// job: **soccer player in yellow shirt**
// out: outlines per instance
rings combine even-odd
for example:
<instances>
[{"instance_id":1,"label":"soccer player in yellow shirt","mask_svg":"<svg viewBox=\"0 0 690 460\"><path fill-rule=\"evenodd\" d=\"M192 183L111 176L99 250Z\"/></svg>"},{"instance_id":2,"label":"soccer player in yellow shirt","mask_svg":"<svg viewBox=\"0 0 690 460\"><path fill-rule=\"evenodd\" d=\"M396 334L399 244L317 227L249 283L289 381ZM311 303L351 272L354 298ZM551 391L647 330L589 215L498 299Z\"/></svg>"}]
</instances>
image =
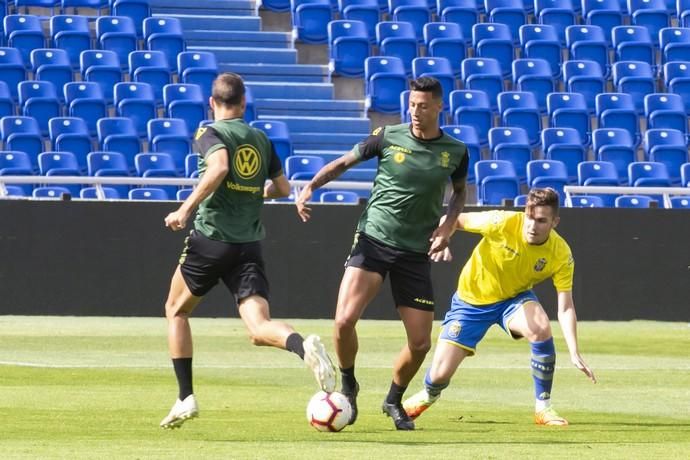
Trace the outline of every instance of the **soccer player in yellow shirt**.
<instances>
[{"instance_id":1,"label":"soccer player in yellow shirt","mask_svg":"<svg viewBox=\"0 0 690 460\"><path fill-rule=\"evenodd\" d=\"M573 364L595 382L595 376L581 356L578 348L576 314L572 294L574 261L567 242L554 230L559 222L559 198L556 191L548 189L531 189L524 212L491 211L460 214L454 228L483 235L461 272L457 290L444 320L431 366L424 379L425 388L404 402L405 411L413 419L419 416L436 401L465 357L474 355L478 343L493 324L498 324L514 339L525 338L531 343L531 366L535 389L535 422L539 425L568 425L567 420L557 414L551 405L550 397L555 365L555 350L549 319L532 289L534 285L548 278L552 279L558 294L558 318ZM436 260L450 260L450 253L446 251Z\"/></svg>"}]
</instances>

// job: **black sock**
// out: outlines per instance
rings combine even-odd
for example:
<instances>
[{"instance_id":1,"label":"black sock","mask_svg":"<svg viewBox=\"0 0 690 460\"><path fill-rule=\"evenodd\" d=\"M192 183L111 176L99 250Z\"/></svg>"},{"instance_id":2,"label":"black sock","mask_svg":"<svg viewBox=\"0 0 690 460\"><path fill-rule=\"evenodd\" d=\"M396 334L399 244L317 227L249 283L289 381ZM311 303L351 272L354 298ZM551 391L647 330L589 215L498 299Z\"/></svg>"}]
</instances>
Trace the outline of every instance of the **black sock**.
<instances>
[{"instance_id":1,"label":"black sock","mask_svg":"<svg viewBox=\"0 0 690 460\"><path fill-rule=\"evenodd\" d=\"M355 377L355 369L354 365L349 368L340 368L341 377L342 391L345 394L351 394L355 392L357 383Z\"/></svg>"},{"instance_id":2,"label":"black sock","mask_svg":"<svg viewBox=\"0 0 690 460\"><path fill-rule=\"evenodd\" d=\"M390 404L397 404L401 403L403 395L408 386L398 386L395 382L391 382L391 386L390 387L389 392L386 398L386 402Z\"/></svg>"},{"instance_id":3,"label":"black sock","mask_svg":"<svg viewBox=\"0 0 690 460\"><path fill-rule=\"evenodd\" d=\"M286 344L285 346L287 350L296 354L303 360L304 358L304 350L303 343L304 339L299 333L295 332L291 333L286 340Z\"/></svg>"},{"instance_id":4,"label":"black sock","mask_svg":"<svg viewBox=\"0 0 690 460\"><path fill-rule=\"evenodd\" d=\"M193 393L192 376L192 358L174 358L172 360L179 387L179 394L178 399L183 400Z\"/></svg>"}]
</instances>

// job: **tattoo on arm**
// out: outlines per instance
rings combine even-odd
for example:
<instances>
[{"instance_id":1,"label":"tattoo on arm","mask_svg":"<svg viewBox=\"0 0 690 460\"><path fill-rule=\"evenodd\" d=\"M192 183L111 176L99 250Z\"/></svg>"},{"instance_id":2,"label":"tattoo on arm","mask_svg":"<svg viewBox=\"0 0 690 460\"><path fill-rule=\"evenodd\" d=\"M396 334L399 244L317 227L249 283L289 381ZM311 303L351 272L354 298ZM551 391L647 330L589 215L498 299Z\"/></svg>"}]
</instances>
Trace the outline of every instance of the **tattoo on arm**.
<instances>
[{"instance_id":1,"label":"tattoo on arm","mask_svg":"<svg viewBox=\"0 0 690 460\"><path fill-rule=\"evenodd\" d=\"M465 180L463 180L458 182L454 182L453 185L454 191L450 198L446 215L448 220L456 221L458 217L462 211L464 207L466 199L466 184Z\"/></svg>"},{"instance_id":2,"label":"tattoo on arm","mask_svg":"<svg viewBox=\"0 0 690 460\"><path fill-rule=\"evenodd\" d=\"M317 189L338 178L345 171L358 162L357 158L351 152L330 163L320 170L311 181L311 186L313 190Z\"/></svg>"}]
</instances>

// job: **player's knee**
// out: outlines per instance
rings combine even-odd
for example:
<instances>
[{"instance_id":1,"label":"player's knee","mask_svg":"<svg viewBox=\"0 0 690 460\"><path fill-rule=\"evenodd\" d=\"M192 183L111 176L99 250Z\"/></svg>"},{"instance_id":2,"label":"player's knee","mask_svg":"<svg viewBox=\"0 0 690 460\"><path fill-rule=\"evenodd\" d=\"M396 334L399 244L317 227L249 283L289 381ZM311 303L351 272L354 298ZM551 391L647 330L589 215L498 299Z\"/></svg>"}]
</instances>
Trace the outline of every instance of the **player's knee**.
<instances>
[{"instance_id":1,"label":"player's knee","mask_svg":"<svg viewBox=\"0 0 690 460\"><path fill-rule=\"evenodd\" d=\"M408 340L408 347L413 354L422 355L426 355L430 351L431 347L431 340L428 336L423 338L411 340Z\"/></svg>"},{"instance_id":2,"label":"player's knee","mask_svg":"<svg viewBox=\"0 0 690 460\"><path fill-rule=\"evenodd\" d=\"M173 300L167 300L165 307L165 312L167 320L172 320L178 317L187 318L189 313L186 311L182 302L177 302Z\"/></svg>"},{"instance_id":3,"label":"player's knee","mask_svg":"<svg viewBox=\"0 0 690 460\"><path fill-rule=\"evenodd\" d=\"M337 315L334 322L334 326L337 332L340 333L347 332L351 332L355 327L357 322L357 318L353 316L349 315Z\"/></svg>"}]
</instances>

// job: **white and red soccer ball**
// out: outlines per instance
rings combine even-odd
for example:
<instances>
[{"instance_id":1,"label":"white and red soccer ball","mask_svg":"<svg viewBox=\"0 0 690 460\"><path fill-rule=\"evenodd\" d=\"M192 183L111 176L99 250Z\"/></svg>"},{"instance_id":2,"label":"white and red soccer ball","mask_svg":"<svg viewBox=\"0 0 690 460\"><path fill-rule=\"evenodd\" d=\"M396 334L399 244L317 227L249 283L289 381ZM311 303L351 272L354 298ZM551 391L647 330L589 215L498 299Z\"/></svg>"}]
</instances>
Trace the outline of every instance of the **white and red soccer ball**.
<instances>
[{"instance_id":1,"label":"white and red soccer ball","mask_svg":"<svg viewBox=\"0 0 690 460\"><path fill-rule=\"evenodd\" d=\"M308 422L318 431L337 432L346 427L352 413L352 409L346 396L338 392L327 393L323 391L319 391L310 400L308 404L306 413Z\"/></svg>"}]
</instances>

